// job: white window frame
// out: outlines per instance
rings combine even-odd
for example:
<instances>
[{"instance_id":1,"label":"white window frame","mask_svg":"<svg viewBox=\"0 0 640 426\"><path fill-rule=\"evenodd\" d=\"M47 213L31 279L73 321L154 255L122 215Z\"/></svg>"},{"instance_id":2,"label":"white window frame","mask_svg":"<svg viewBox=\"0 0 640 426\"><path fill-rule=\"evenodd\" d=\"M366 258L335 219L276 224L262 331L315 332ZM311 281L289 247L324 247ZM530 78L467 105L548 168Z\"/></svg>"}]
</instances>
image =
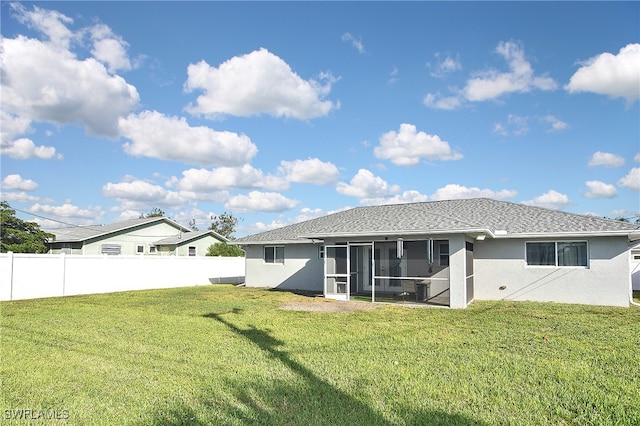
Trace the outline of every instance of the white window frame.
<instances>
[{"instance_id":1,"label":"white window frame","mask_svg":"<svg viewBox=\"0 0 640 426\"><path fill-rule=\"evenodd\" d=\"M524 254L525 266L528 268L571 268L588 269L590 266L590 251L589 242L586 240L534 240L530 241L525 241L524 248ZM586 247L586 265L559 265L558 245L563 243L584 243ZM527 243L554 243L554 265L535 265L529 264L527 257Z\"/></svg>"},{"instance_id":2,"label":"white window frame","mask_svg":"<svg viewBox=\"0 0 640 426\"><path fill-rule=\"evenodd\" d=\"M271 245L263 247L263 263L273 265L283 265L284 263L285 251L285 247L282 245ZM266 255L268 249L273 250L273 261L267 261L267 257ZM277 253L278 255L278 249L282 249L282 257L278 259Z\"/></svg>"}]
</instances>

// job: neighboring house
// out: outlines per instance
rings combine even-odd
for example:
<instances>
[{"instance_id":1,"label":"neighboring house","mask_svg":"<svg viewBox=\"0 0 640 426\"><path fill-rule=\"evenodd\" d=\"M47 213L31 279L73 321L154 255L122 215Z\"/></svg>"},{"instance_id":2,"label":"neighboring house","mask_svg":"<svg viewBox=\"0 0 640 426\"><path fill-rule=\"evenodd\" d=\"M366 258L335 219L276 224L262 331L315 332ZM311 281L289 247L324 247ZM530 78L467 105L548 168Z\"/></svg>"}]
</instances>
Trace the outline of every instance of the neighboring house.
<instances>
[{"instance_id":1,"label":"neighboring house","mask_svg":"<svg viewBox=\"0 0 640 426\"><path fill-rule=\"evenodd\" d=\"M324 297L347 300L356 294L373 299L411 291L418 301L462 308L474 300L522 300L621 306L629 306L631 278L629 242L640 239L640 226L618 221L489 199L481 198L355 208L281 228L237 239L233 242L246 250L246 286L323 292Z\"/></svg>"},{"instance_id":2,"label":"neighboring house","mask_svg":"<svg viewBox=\"0 0 640 426\"><path fill-rule=\"evenodd\" d=\"M54 234L55 239L47 243L50 254L64 253L68 254L97 255L103 254L112 255L166 255L189 256L205 256L209 246L219 242L227 242L226 238L210 230L206 231L193 231L165 217L152 217L150 218L133 219L106 225L79 226L53 229L46 231Z\"/></svg>"}]
</instances>

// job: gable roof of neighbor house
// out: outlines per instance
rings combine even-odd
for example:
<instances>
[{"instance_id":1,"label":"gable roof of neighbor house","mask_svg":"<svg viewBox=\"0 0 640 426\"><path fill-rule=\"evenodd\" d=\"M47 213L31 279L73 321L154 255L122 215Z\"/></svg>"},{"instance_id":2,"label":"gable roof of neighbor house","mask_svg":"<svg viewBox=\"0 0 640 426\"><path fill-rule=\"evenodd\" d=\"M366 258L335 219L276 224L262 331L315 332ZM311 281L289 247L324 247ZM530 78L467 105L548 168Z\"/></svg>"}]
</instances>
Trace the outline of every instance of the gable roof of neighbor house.
<instances>
[{"instance_id":1,"label":"gable roof of neighbor house","mask_svg":"<svg viewBox=\"0 0 640 426\"><path fill-rule=\"evenodd\" d=\"M55 242L83 242L91 239L102 238L114 234L123 232L148 225L152 225L159 222L165 222L176 228L178 232L190 233L190 229L166 217L151 217L147 218L132 219L105 225L78 226L53 229L46 231L52 233L55 237Z\"/></svg>"},{"instance_id":2,"label":"gable roof of neighbor house","mask_svg":"<svg viewBox=\"0 0 640 426\"><path fill-rule=\"evenodd\" d=\"M359 207L339 212L281 228L237 239L232 243L239 244L292 243L308 242L312 239L323 239L329 237L346 237L423 234L446 234L463 233L477 236L483 234L489 238L585 236L626 235L631 240L640 238L640 226L624 222L587 215L582 215L544 208L484 198L476 198L404 204L399 204Z\"/></svg>"},{"instance_id":3,"label":"gable roof of neighbor house","mask_svg":"<svg viewBox=\"0 0 640 426\"><path fill-rule=\"evenodd\" d=\"M212 230L207 230L203 231L195 231L187 232L173 236L168 237L155 242L156 245L179 245L196 240L204 236L209 235L218 240L222 242L227 242L228 239Z\"/></svg>"}]
</instances>

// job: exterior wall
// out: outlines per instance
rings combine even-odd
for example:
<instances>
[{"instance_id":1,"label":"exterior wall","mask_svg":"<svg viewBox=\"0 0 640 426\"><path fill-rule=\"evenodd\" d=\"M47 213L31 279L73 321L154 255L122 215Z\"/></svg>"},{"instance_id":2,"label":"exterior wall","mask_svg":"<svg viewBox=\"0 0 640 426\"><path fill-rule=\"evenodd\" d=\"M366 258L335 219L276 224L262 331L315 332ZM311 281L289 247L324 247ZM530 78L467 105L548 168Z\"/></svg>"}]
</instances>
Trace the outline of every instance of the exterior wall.
<instances>
[{"instance_id":1,"label":"exterior wall","mask_svg":"<svg viewBox=\"0 0 640 426\"><path fill-rule=\"evenodd\" d=\"M102 244L119 244L121 247L121 255L134 255L138 254L136 251L138 245L145 245L144 254L149 254L149 247L161 239L177 235L182 231L169 224L164 222L159 222L149 226L130 229L125 232L107 237L108 238L90 240L85 243L83 250L83 255L102 255L101 250Z\"/></svg>"},{"instance_id":2,"label":"exterior wall","mask_svg":"<svg viewBox=\"0 0 640 426\"><path fill-rule=\"evenodd\" d=\"M245 263L242 257L191 257L131 256L81 256L65 255L1 253L0 258L0 300L13 300L101 293L147 289L171 288L187 286L206 285L213 283L229 283L240 282L245 273Z\"/></svg>"},{"instance_id":3,"label":"exterior wall","mask_svg":"<svg viewBox=\"0 0 640 426\"><path fill-rule=\"evenodd\" d=\"M210 235L204 235L203 237L198 239L187 242L177 246L175 250L175 254L179 256L189 256L189 247L196 247L196 256L205 256L207 253L210 246L221 241Z\"/></svg>"},{"instance_id":4,"label":"exterior wall","mask_svg":"<svg viewBox=\"0 0 640 426\"><path fill-rule=\"evenodd\" d=\"M631 266L632 286L633 291L640 291L640 248L635 248L631 250Z\"/></svg>"},{"instance_id":5,"label":"exterior wall","mask_svg":"<svg viewBox=\"0 0 640 426\"><path fill-rule=\"evenodd\" d=\"M529 266L525 265L525 242L534 240L510 239L476 241L474 245L475 264L474 275L476 300L521 300L618 306L629 306L629 290L630 276L627 237L600 237L567 239L567 241L586 240L588 244L589 260L589 267L551 267Z\"/></svg>"},{"instance_id":6,"label":"exterior wall","mask_svg":"<svg viewBox=\"0 0 640 426\"><path fill-rule=\"evenodd\" d=\"M324 268L324 260L319 258L318 245L310 244L290 244L285 246L284 255L284 263L265 263L263 259L263 245L254 245L242 248L246 250L246 277L245 282L247 287L262 287L292 290L323 291Z\"/></svg>"}]
</instances>

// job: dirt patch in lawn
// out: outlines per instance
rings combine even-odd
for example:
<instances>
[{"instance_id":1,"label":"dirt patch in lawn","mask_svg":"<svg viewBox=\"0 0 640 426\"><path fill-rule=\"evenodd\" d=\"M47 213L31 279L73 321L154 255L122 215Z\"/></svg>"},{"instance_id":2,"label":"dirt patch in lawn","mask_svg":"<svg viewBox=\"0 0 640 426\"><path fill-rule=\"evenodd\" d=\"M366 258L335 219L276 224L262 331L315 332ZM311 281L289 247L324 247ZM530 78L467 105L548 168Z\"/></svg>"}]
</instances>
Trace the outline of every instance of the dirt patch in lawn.
<instances>
[{"instance_id":1,"label":"dirt patch in lawn","mask_svg":"<svg viewBox=\"0 0 640 426\"><path fill-rule=\"evenodd\" d=\"M382 305L377 304L362 302L336 301L323 299L321 300L290 302L283 304L280 309L285 310L319 312L350 312L374 309L379 307Z\"/></svg>"}]
</instances>

